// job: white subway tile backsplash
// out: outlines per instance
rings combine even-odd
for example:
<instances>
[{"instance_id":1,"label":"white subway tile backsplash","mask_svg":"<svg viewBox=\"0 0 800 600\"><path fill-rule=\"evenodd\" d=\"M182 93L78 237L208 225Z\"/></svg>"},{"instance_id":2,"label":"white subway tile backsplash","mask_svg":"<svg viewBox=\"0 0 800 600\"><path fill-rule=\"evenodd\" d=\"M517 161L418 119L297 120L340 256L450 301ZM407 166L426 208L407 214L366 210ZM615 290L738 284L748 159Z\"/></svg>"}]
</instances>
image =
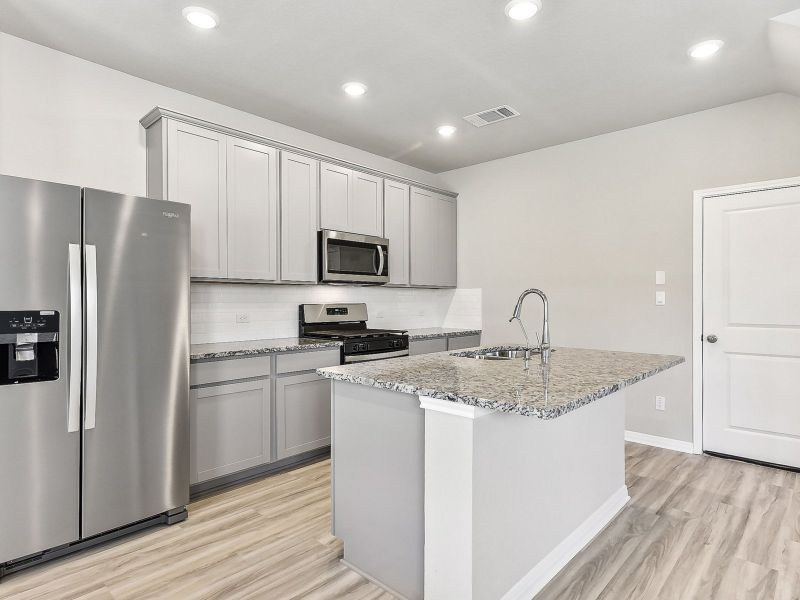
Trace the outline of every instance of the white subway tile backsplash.
<instances>
[{"instance_id":1,"label":"white subway tile backsplash","mask_svg":"<svg viewBox=\"0 0 800 600\"><path fill-rule=\"evenodd\" d=\"M262 285L215 283L193 283L191 290L192 343L203 343L255 339L289 337L297 335L298 321L298 306L303 303L324 302L364 302L368 305L370 327L403 328L452 327L481 328L481 290L425 289L312 285ZM249 313L249 323L236 323L236 313Z\"/></svg>"}]
</instances>

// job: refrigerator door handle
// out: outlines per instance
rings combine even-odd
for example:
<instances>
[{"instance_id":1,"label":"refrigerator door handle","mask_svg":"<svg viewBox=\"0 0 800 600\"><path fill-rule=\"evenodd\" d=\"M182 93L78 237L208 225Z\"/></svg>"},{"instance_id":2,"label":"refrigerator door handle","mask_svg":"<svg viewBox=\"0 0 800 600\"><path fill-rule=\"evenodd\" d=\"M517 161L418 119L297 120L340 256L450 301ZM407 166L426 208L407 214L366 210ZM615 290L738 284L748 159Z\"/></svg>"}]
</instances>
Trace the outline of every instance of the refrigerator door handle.
<instances>
[{"instance_id":1,"label":"refrigerator door handle","mask_svg":"<svg viewBox=\"0 0 800 600\"><path fill-rule=\"evenodd\" d=\"M85 245L86 296L86 367L85 394L86 402L84 426L85 430L93 429L95 425L97 394L98 346L98 290L97 279L96 246L92 245Z\"/></svg>"},{"instance_id":2,"label":"refrigerator door handle","mask_svg":"<svg viewBox=\"0 0 800 600\"><path fill-rule=\"evenodd\" d=\"M81 253L79 244L69 244L68 251L69 309L69 351L67 356L68 362L68 432L76 432L80 430L81 363L81 345L83 331L81 297Z\"/></svg>"}]
</instances>

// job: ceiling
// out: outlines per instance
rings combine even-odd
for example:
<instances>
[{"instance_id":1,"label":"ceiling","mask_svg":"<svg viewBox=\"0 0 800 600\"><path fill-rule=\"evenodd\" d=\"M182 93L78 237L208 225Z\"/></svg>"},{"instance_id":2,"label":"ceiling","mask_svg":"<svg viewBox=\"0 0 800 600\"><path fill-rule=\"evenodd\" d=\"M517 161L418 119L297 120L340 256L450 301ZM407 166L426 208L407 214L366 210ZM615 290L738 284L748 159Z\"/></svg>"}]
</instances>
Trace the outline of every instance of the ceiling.
<instances>
[{"instance_id":1,"label":"ceiling","mask_svg":"<svg viewBox=\"0 0 800 600\"><path fill-rule=\"evenodd\" d=\"M619 0L605 3L591 0L543 0L543 10L529 22L513 22L505 16L503 0L116 0L0 0L1 31L140 77L240 109L433 172L442 171L651 122L786 89L785 61L774 59L767 27L772 17L800 8L800 0ZM460 117L502 104L512 105L522 116L477 129ZM203 6L219 14L220 26L212 30L197 30L182 18L181 9L190 3ZM710 38L724 39L725 48L706 62L691 61L686 52L693 43ZM342 94L341 83L360 80L369 86L368 94L355 100ZM449 140L436 135L436 126L446 123L459 127Z\"/></svg>"}]
</instances>

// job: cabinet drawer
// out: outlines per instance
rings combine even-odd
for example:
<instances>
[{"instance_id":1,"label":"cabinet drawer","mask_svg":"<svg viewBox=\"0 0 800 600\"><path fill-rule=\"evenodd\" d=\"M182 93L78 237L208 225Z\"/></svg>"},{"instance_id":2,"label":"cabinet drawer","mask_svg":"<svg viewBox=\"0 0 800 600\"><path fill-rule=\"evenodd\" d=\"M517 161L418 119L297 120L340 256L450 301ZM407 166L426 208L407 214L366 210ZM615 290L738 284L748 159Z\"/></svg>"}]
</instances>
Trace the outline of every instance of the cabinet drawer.
<instances>
[{"instance_id":1,"label":"cabinet drawer","mask_svg":"<svg viewBox=\"0 0 800 600\"><path fill-rule=\"evenodd\" d=\"M410 355L415 355L438 352L445 351L447 350L447 339L444 337L438 338L413 341L409 342L409 349Z\"/></svg>"},{"instance_id":2,"label":"cabinet drawer","mask_svg":"<svg viewBox=\"0 0 800 600\"><path fill-rule=\"evenodd\" d=\"M480 345L480 335L471 335L467 336L460 336L448 337L448 350L457 350L476 347Z\"/></svg>"},{"instance_id":3,"label":"cabinet drawer","mask_svg":"<svg viewBox=\"0 0 800 600\"><path fill-rule=\"evenodd\" d=\"M235 358L194 363L190 367L190 382L191 386L256 377L262 377L270 375L270 355L244 358Z\"/></svg>"},{"instance_id":4,"label":"cabinet drawer","mask_svg":"<svg viewBox=\"0 0 800 600\"><path fill-rule=\"evenodd\" d=\"M259 380L225 385L213 386L192 390L189 410L190 418L190 482L194 484L270 462L271 433L269 380Z\"/></svg>"},{"instance_id":5,"label":"cabinet drawer","mask_svg":"<svg viewBox=\"0 0 800 600\"><path fill-rule=\"evenodd\" d=\"M277 355L276 373L285 373L309 370L325 367L335 366L340 364L340 350L336 348L330 350L305 352L286 354Z\"/></svg>"}]
</instances>

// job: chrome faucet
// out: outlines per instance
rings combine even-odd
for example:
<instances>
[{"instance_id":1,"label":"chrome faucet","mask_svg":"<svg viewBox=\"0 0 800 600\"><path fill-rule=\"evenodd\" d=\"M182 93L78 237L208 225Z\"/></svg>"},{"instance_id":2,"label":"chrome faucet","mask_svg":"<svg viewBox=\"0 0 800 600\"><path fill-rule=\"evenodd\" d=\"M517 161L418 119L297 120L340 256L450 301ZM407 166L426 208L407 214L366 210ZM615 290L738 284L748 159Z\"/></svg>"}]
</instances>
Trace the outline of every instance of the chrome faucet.
<instances>
[{"instance_id":1,"label":"chrome faucet","mask_svg":"<svg viewBox=\"0 0 800 600\"><path fill-rule=\"evenodd\" d=\"M523 302L526 296L531 294L535 294L539 296L543 303L543 319L542 334L540 344L541 357L543 362L548 362L550 355L550 342L548 301L546 295L541 290L532 288L524 291L519 297L512 316L508 321L518 320L526 340L526 348L530 348L527 334L521 319L521 311Z\"/></svg>"}]
</instances>

